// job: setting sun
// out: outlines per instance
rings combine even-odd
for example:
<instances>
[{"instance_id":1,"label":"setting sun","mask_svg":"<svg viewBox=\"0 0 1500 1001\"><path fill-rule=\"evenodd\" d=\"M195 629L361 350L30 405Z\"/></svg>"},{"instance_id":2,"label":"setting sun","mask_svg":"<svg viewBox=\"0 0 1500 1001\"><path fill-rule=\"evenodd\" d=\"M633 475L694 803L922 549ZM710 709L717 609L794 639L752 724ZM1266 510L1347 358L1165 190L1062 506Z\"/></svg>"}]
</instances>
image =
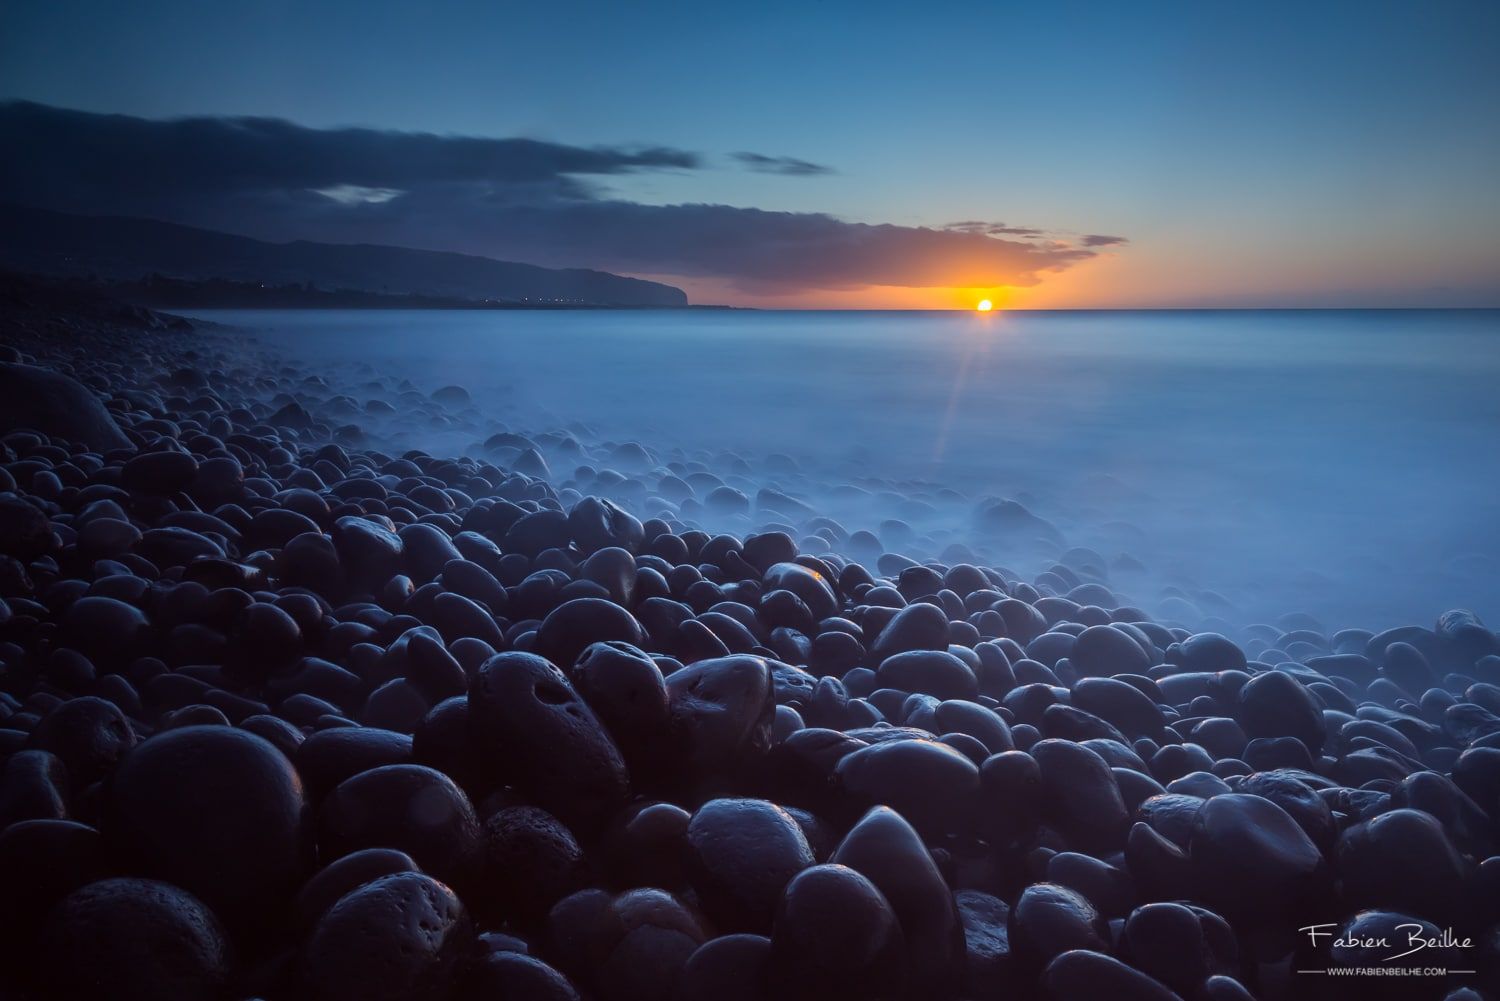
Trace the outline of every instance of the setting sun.
<instances>
[{"instance_id":1,"label":"setting sun","mask_svg":"<svg viewBox=\"0 0 1500 1001\"><path fill-rule=\"evenodd\" d=\"M991 300L987 299L981 299L976 306L976 310L982 312L987 312L993 310L993 304Z\"/></svg>"}]
</instances>

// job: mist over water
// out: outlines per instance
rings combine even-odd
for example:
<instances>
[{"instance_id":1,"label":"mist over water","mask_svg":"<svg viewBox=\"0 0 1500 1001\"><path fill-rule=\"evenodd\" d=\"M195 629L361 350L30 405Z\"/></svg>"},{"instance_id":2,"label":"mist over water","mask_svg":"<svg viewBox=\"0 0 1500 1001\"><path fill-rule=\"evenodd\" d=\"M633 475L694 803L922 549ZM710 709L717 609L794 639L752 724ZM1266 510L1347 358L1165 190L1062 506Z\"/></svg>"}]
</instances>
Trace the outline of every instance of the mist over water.
<instances>
[{"instance_id":1,"label":"mist over water","mask_svg":"<svg viewBox=\"0 0 1500 1001\"><path fill-rule=\"evenodd\" d=\"M1075 546L1095 552L1063 562L1099 570L1116 597L1169 621L1242 625L1301 610L1332 628L1425 623L1449 607L1470 607L1492 625L1500 618L1500 392L1500 311L1344 311L1014 313L1010 314L544 311L218 311L196 315L250 329L277 354L302 363L357 400L372 374L405 378L424 393L455 383L469 390L482 428L534 434L568 427L584 445L637 440L664 462L694 460L752 498L750 515L713 512L688 501L679 516L711 530L749 531L788 518L759 516L753 504L758 486L779 490L854 530L874 531L888 553L952 560L964 551L1032 580ZM473 452L485 436L468 429L405 427L390 441L439 453ZM976 518L987 497L1016 499L1038 522L1009 507L1001 517ZM547 452L555 484L565 487L581 460ZM658 513L660 500L636 492L621 498L645 517Z\"/></svg>"}]
</instances>

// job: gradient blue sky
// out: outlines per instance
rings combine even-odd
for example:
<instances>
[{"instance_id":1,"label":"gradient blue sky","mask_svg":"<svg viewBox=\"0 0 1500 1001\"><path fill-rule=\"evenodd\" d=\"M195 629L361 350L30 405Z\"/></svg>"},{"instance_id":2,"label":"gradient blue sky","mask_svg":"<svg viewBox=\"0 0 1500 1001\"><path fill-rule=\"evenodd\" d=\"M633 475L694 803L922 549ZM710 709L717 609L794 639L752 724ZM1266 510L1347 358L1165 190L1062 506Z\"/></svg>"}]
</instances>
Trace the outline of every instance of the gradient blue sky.
<instances>
[{"instance_id":1,"label":"gradient blue sky","mask_svg":"<svg viewBox=\"0 0 1500 1001\"><path fill-rule=\"evenodd\" d=\"M646 143L675 146L714 157L715 169L628 174L606 179L619 197L650 204L698 202L829 213L853 221L933 227L963 219L998 220L1064 234L1118 233L1131 241L1028 289L1000 292L1005 302L1032 306L1500 304L1500 3L1480 2L1254 4L700 3L350 3L10 0L0 10L0 97L154 118L196 114L272 115L317 128L350 124L486 136L529 136L577 145ZM723 279L682 280L696 299L800 305L958 305L968 290L882 288L749 294ZM796 157L835 168L828 176L788 176L733 169L725 157L737 150Z\"/></svg>"}]
</instances>

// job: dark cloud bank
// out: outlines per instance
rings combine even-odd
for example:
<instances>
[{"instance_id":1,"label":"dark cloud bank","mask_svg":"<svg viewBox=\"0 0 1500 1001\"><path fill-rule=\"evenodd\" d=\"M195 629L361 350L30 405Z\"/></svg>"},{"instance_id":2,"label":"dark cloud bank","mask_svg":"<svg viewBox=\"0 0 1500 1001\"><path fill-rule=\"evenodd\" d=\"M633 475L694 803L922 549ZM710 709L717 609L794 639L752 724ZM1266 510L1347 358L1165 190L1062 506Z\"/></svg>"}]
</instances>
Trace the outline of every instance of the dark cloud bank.
<instances>
[{"instance_id":1,"label":"dark cloud bank","mask_svg":"<svg viewBox=\"0 0 1500 1001\"><path fill-rule=\"evenodd\" d=\"M887 285L914 287L1028 285L1123 241L1116 237L1059 238L1031 228L977 222L937 228L851 223L825 214L778 212L713 204L647 205L610 195L609 178L637 172L705 170L703 156L667 147L582 147L520 138L492 139L356 128L312 129L278 119L205 117L164 120L94 114L12 101L0 107L0 199L70 212L146 216L273 239L380 243L458 251L547 265L726 279L746 288L781 291ZM831 173L830 168L793 158L736 152L734 159L746 169L801 177Z\"/></svg>"}]
</instances>

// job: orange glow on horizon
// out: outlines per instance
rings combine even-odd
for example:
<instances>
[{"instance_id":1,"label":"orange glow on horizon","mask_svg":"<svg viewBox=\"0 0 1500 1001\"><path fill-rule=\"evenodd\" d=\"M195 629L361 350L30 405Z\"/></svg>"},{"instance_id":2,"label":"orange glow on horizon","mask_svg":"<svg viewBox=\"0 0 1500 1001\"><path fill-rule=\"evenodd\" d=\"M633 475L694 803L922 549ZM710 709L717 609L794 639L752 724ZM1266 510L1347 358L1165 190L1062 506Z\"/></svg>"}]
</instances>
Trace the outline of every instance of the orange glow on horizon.
<instances>
[{"instance_id":1,"label":"orange glow on horizon","mask_svg":"<svg viewBox=\"0 0 1500 1001\"><path fill-rule=\"evenodd\" d=\"M746 290L729 281L658 274L637 273L632 276L671 284L683 289L693 305L721 305L772 310L950 310L974 312L979 301L989 300L994 313L1024 305L1036 289L1010 286L921 288L876 285L844 289Z\"/></svg>"},{"instance_id":2,"label":"orange glow on horizon","mask_svg":"<svg viewBox=\"0 0 1500 1001\"><path fill-rule=\"evenodd\" d=\"M729 279L684 276L665 273L632 272L631 277L668 283L686 291L691 304L701 306L717 305L772 310L953 310L974 312L979 301L990 300L993 312L1033 309L1082 308L1139 304L1138 296L1122 295L1123 278L1114 255L1104 255L1060 271L1045 273L1035 285L923 287L876 285L830 289L743 286ZM1138 286L1129 290L1139 293Z\"/></svg>"}]
</instances>

